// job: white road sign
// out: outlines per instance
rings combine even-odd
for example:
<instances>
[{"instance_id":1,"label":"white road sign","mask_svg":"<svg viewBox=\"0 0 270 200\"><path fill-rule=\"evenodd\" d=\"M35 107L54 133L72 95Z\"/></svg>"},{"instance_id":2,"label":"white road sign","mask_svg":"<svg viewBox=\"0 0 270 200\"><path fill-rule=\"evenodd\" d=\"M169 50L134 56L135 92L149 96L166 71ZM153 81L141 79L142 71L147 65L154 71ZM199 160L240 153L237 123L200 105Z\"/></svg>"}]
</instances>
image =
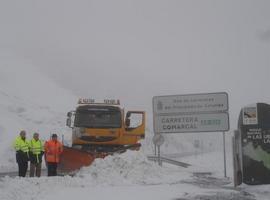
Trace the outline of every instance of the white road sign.
<instances>
[{"instance_id":1,"label":"white road sign","mask_svg":"<svg viewBox=\"0 0 270 200\"><path fill-rule=\"evenodd\" d=\"M165 115L159 115L154 117L154 129L155 133L172 133L195 132L207 132L228 131L229 129L229 117L228 113L210 113L206 114L193 114L179 115L175 114Z\"/></svg>"},{"instance_id":2,"label":"white road sign","mask_svg":"<svg viewBox=\"0 0 270 200\"><path fill-rule=\"evenodd\" d=\"M200 113L223 112L227 112L228 110L228 94L224 92L219 92L221 93L208 93L200 94L180 95L158 96L153 97L153 109L154 115L158 114L187 113Z\"/></svg>"}]
</instances>

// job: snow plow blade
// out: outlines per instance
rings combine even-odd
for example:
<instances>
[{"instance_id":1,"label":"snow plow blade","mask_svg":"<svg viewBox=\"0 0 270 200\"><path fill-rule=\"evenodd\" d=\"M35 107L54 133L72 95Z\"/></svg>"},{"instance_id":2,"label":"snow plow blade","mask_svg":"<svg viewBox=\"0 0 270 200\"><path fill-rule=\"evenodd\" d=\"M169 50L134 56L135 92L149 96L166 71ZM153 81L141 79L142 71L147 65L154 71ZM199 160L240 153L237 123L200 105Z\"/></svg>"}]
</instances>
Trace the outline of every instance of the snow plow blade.
<instances>
[{"instance_id":1,"label":"snow plow blade","mask_svg":"<svg viewBox=\"0 0 270 200\"><path fill-rule=\"evenodd\" d=\"M88 166L95 160L95 156L92 154L88 152L76 149L70 147L64 146L63 152L60 158L60 161L58 167L58 173L63 175L67 174L71 174L74 173L80 169L81 167Z\"/></svg>"}]
</instances>

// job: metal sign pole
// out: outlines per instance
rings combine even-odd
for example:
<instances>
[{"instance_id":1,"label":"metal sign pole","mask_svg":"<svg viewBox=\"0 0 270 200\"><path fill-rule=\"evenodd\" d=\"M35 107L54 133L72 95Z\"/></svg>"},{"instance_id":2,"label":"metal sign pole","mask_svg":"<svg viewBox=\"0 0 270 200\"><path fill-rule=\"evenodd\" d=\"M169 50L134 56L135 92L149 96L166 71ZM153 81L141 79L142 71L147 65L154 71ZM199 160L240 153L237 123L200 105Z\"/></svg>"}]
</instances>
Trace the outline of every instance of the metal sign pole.
<instances>
[{"instance_id":1,"label":"metal sign pole","mask_svg":"<svg viewBox=\"0 0 270 200\"><path fill-rule=\"evenodd\" d=\"M157 155L157 146L158 145L154 144L154 152L155 158ZM156 160L155 161L156 163Z\"/></svg>"},{"instance_id":2,"label":"metal sign pole","mask_svg":"<svg viewBox=\"0 0 270 200\"><path fill-rule=\"evenodd\" d=\"M160 146L163 144L165 139L164 138L160 133L156 133L158 134L155 134L153 138L153 142L155 145L155 155L156 153L156 148L157 146L158 155L157 159L158 163L160 166L162 165L161 160Z\"/></svg>"},{"instance_id":3,"label":"metal sign pole","mask_svg":"<svg viewBox=\"0 0 270 200\"><path fill-rule=\"evenodd\" d=\"M224 177L228 177L226 175L226 153L225 140L225 132L223 132L223 146L224 160Z\"/></svg>"},{"instance_id":4,"label":"metal sign pole","mask_svg":"<svg viewBox=\"0 0 270 200\"><path fill-rule=\"evenodd\" d=\"M163 165L161 163L160 150L160 146L158 146L158 162L159 166Z\"/></svg>"}]
</instances>

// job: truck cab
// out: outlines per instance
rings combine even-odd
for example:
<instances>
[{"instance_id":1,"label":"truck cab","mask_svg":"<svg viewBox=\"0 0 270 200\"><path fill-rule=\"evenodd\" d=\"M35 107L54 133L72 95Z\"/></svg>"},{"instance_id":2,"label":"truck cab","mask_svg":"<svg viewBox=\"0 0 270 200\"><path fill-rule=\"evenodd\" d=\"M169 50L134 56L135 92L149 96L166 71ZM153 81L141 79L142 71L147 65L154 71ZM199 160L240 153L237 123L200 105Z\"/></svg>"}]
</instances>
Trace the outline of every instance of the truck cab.
<instances>
[{"instance_id":1,"label":"truck cab","mask_svg":"<svg viewBox=\"0 0 270 200\"><path fill-rule=\"evenodd\" d=\"M139 140L145 137L145 111L131 111L125 112L123 108L120 107L120 100L105 100L101 103L97 103L92 99L79 99L76 110L68 112L67 117L67 126L72 129L72 147L85 150L92 152L110 152L123 151L127 149L138 149L140 146Z\"/></svg>"}]
</instances>

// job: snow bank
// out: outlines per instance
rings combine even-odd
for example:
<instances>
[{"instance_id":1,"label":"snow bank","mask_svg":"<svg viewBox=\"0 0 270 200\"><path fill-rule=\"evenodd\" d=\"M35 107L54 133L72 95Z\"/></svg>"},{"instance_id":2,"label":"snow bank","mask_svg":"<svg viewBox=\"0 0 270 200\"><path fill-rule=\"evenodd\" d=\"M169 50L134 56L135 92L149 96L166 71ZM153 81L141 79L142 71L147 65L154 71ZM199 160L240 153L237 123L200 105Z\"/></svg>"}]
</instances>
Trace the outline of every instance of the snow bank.
<instances>
[{"instance_id":1,"label":"snow bank","mask_svg":"<svg viewBox=\"0 0 270 200\"><path fill-rule=\"evenodd\" d=\"M166 166L162 168L155 163L147 160L147 158L142 151L126 151L128 152L119 155L109 156L104 159L96 159L93 164L89 167L83 168L76 176L81 177L96 185L119 185L126 184L124 185L135 184L153 184L170 183L179 181L184 175L180 176L180 172L178 167L172 167L174 166L166 167ZM178 176L175 176L174 169L178 174Z\"/></svg>"},{"instance_id":2,"label":"snow bank","mask_svg":"<svg viewBox=\"0 0 270 200\"><path fill-rule=\"evenodd\" d=\"M51 194L64 188L66 189L70 188L89 188L105 186L124 186L147 185L157 185L161 184L164 185L178 183L183 179L188 178L189 174L178 167L166 166L160 167L155 163L148 161L144 154L139 151L129 151L123 154L113 156L109 156L104 159L96 159L92 165L83 169L74 177L67 176L63 177L52 177L30 178L16 178L4 177L0 182L0 199L5 200L10 199L14 200L25 199L36 199L38 196L40 200L47 195Z\"/></svg>"}]
</instances>

